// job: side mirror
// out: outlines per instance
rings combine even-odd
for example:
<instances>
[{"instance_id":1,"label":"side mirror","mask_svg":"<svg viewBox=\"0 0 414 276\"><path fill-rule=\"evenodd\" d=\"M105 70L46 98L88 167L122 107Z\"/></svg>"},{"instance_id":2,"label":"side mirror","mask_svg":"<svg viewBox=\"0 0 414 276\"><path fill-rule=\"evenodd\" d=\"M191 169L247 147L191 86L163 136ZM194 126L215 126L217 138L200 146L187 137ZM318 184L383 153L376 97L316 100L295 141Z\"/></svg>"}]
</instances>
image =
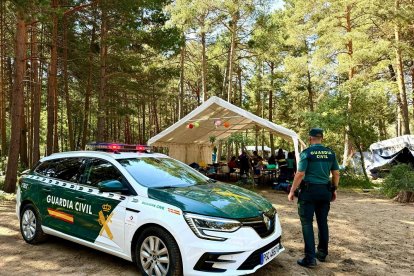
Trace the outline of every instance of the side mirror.
<instances>
[{"instance_id":1,"label":"side mirror","mask_svg":"<svg viewBox=\"0 0 414 276\"><path fill-rule=\"evenodd\" d=\"M127 192L128 190L120 181L116 180L104 180L106 181L99 182L98 185L99 191L104 192Z\"/></svg>"}]
</instances>

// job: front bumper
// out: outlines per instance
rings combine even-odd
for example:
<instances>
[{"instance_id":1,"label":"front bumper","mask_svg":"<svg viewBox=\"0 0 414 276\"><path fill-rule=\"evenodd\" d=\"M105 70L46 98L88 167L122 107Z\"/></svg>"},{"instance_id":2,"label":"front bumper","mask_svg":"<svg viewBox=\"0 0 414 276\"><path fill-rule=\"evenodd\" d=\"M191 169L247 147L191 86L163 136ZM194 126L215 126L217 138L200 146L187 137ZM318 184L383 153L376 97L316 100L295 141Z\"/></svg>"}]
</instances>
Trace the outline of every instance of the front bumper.
<instances>
[{"instance_id":1,"label":"front bumper","mask_svg":"<svg viewBox=\"0 0 414 276\"><path fill-rule=\"evenodd\" d=\"M245 226L233 233L222 233L212 232L209 234L228 238L224 241L214 241L197 238L193 233L180 237L185 237L185 241L181 239L179 242L183 260L184 275L216 275L220 274L231 275L240 275L253 273L264 265L261 264L261 254L279 244L280 248L278 254L285 251L280 242L282 232L279 219L276 213L273 233L264 238L260 237L258 233L253 228Z\"/></svg>"}]
</instances>

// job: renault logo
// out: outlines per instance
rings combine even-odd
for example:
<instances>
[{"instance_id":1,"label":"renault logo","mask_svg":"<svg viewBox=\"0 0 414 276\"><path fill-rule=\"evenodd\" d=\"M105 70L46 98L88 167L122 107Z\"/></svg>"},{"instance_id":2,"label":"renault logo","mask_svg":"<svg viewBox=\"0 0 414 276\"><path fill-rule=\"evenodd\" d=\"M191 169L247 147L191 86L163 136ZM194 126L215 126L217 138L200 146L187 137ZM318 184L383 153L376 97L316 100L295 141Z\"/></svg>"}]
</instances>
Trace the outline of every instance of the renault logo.
<instances>
[{"instance_id":1,"label":"renault logo","mask_svg":"<svg viewBox=\"0 0 414 276\"><path fill-rule=\"evenodd\" d=\"M266 226L267 230L270 230L271 226L271 221L264 213L263 215L263 220Z\"/></svg>"}]
</instances>

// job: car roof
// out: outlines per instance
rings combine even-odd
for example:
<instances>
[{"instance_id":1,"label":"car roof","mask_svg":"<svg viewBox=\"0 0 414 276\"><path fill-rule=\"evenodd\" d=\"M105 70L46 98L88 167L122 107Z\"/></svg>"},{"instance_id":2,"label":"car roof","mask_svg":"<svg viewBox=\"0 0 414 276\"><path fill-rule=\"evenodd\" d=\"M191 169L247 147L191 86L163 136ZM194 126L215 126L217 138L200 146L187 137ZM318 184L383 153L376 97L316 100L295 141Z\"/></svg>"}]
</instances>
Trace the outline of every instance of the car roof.
<instances>
[{"instance_id":1,"label":"car roof","mask_svg":"<svg viewBox=\"0 0 414 276\"><path fill-rule=\"evenodd\" d=\"M65 152L55 153L41 159L43 161L62 158L75 157L91 157L107 159L112 159L116 160L121 159L137 158L152 157L165 158L169 158L168 156L163 154L157 153L135 152L117 152L91 151L69 151Z\"/></svg>"}]
</instances>

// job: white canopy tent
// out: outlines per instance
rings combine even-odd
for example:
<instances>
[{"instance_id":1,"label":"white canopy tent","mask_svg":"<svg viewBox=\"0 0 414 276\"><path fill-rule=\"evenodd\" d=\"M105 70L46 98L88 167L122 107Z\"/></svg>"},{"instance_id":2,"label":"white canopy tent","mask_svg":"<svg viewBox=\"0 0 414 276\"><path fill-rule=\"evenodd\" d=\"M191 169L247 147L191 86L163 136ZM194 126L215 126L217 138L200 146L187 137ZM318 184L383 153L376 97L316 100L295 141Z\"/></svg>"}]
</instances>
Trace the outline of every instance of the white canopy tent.
<instances>
[{"instance_id":1,"label":"white canopy tent","mask_svg":"<svg viewBox=\"0 0 414 276\"><path fill-rule=\"evenodd\" d=\"M266 130L286 140L293 142L297 161L299 158L299 142L303 147L305 145L294 131L266 120L215 96L213 96L180 120L163 131L148 140L148 145L159 147L168 147L170 156L188 164L194 162L199 162L203 161L207 164L211 162L212 146L210 137L214 136L216 142L220 141L237 132L242 132L257 126ZM197 122L199 126L191 129L187 125ZM223 121L220 126L215 126L215 120ZM224 127L224 122L228 122L228 127Z\"/></svg>"}]
</instances>

